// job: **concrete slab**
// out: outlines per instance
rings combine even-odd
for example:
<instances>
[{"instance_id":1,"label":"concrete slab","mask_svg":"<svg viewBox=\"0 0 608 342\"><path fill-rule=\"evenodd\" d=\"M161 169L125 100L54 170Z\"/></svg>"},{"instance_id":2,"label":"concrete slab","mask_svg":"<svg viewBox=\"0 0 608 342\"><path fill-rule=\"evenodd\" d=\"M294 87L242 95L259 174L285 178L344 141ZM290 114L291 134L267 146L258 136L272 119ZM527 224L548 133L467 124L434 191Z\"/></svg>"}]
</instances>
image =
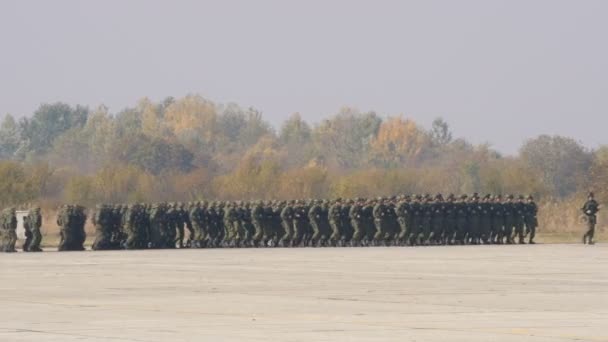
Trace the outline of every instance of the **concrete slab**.
<instances>
[{"instance_id":1,"label":"concrete slab","mask_svg":"<svg viewBox=\"0 0 608 342\"><path fill-rule=\"evenodd\" d=\"M170 341L519 341L608 341L608 245L537 245L533 246L490 246L390 248L259 249L80 252L0 255L0 341L130 341L145 342Z\"/></svg>"}]
</instances>

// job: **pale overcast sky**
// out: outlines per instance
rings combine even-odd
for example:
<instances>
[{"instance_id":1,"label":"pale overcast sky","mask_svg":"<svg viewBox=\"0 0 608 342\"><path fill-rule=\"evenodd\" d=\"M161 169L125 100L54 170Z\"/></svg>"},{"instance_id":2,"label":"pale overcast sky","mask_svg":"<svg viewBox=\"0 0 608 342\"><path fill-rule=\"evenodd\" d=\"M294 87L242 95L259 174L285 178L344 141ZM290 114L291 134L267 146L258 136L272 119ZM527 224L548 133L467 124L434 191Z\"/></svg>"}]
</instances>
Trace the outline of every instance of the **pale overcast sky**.
<instances>
[{"instance_id":1,"label":"pale overcast sky","mask_svg":"<svg viewBox=\"0 0 608 342\"><path fill-rule=\"evenodd\" d=\"M114 113L146 96L154 100L196 92L216 102L234 102L263 111L266 118L276 125L295 111L315 123L347 106L388 115L404 114L428 127L433 118L441 116L451 124L455 134L477 143L488 142L503 153L515 153L524 140L543 133L568 135L593 148L608 141L608 1L488 1L329 1L226 1L132 1L0 0L0 114L29 115L42 103L60 101L96 106L104 103Z\"/></svg>"}]
</instances>

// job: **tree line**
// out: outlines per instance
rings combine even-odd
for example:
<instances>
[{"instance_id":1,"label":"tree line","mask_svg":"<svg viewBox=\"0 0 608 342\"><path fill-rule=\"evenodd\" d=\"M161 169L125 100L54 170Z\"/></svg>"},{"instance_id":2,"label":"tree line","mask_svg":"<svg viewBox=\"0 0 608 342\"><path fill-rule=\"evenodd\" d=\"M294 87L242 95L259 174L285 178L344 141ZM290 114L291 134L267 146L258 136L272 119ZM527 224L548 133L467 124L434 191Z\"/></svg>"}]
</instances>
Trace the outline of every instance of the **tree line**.
<instances>
[{"instance_id":1,"label":"tree line","mask_svg":"<svg viewBox=\"0 0 608 342\"><path fill-rule=\"evenodd\" d=\"M18 119L5 114L0 130L0 205L77 203L81 204L168 201L189 201L201 199L291 199L382 196L400 193L513 193L532 194L543 200L565 200L594 189L601 199L608 199L608 145L593 150L568 137L543 135L524 141L517 156L504 156L486 144L475 145L462 138L455 138L447 122L438 117L429 128L403 116L388 116L346 108L318 123L312 124L295 113L275 129L256 108L244 108L234 104L219 104L197 95L189 95L179 99L169 98L157 103L147 99L140 100L136 106L112 114L106 107L71 106L64 103L43 104L32 114Z\"/></svg>"}]
</instances>

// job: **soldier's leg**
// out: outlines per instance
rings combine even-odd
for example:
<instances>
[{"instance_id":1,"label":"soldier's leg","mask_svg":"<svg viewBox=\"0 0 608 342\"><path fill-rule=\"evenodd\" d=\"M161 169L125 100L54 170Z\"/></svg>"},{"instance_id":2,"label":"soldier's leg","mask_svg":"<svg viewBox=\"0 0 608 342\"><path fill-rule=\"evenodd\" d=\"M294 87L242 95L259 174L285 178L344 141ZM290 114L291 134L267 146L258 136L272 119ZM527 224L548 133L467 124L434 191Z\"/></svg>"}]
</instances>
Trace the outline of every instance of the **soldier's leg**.
<instances>
[{"instance_id":1,"label":"soldier's leg","mask_svg":"<svg viewBox=\"0 0 608 342\"><path fill-rule=\"evenodd\" d=\"M376 232L373 238L373 245L378 245L382 239L383 239L385 234L384 229L383 221L375 219L374 222Z\"/></svg>"},{"instance_id":2,"label":"soldier's leg","mask_svg":"<svg viewBox=\"0 0 608 342\"><path fill-rule=\"evenodd\" d=\"M32 241L29 247L29 251L32 252L39 252L43 250L40 247L42 236L40 230L41 229L34 229L32 232Z\"/></svg>"},{"instance_id":3,"label":"soldier's leg","mask_svg":"<svg viewBox=\"0 0 608 342\"><path fill-rule=\"evenodd\" d=\"M535 243L534 240L536 232L536 225L532 224L531 224L529 228L528 235L529 233L529 244L533 244Z\"/></svg>"},{"instance_id":4,"label":"soldier's leg","mask_svg":"<svg viewBox=\"0 0 608 342\"><path fill-rule=\"evenodd\" d=\"M466 242L466 220L459 220L457 223L456 240L458 244L464 245Z\"/></svg>"},{"instance_id":5,"label":"soldier's leg","mask_svg":"<svg viewBox=\"0 0 608 342\"><path fill-rule=\"evenodd\" d=\"M429 221L425 221L424 223L423 221L422 232L422 243L424 244L428 244L430 236L431 228L431 222Z\"/></svg>"},{"instance_id":6,"label":"soldier's leg","mask_svg":"<svg viewBox=\"0 0 608 342\"><path fill-rule=\"evenodd\" d=\"M411 221L409 221L405 223L405 231L403 231L402 240L401 242L403 246L410 245L411 243L411 237L413 233L413 222Z\"/></svg>"},{"instance_id":7,"label":"soldier's leg","mask_svg":"<svg viewBox=\"0 0 608 342\"><path fill-rule=\"evenodd\" d=\"M419 241L420 225L419 221L417 220L412 220L412 225L409 236L409 243L412 247L413 246L417 245Z\"/></svg>"},{"instance_id":8,"label":"soldier's leg","mask_svg":"<svg viewBox=\"0 0 608 342\"><path fill-rule=\"evenodd\" d=\"M594 244L593 237L594 239L595 227L595 221L590 218L587 223L587 231L585 234L584 238L584 242L586 242L589 244Z\"/></svg>"},{"instance_id":9,"label":"soldier's leg","mask_svg":"<svg viewBox=\"0 0 608 342\"><path fill-rule=\"evenodd\" d=\"M28 228L26 231L25 229L25 234L26 238L22 246L22 250L25 252L28 252L31 244L32 238L32 233Z\"/></svg>"},{"instance_id":10,"label":"soldier's leg","mask_svg":"<svg viewBox=\"0 0 608 342\"><path fill-rule=\"evenodd\" d=\"M505 224L504 228L504 232L503 234L506 239L506 243L509 244L513 244L513 224L511 221L507 221Z\"/></svg>"},{"instance_id":11,"label":"soldier's leg","mask_svg":"<svg viewBox=\"0 0 608 342\"><path fill-rule=\"evenodd\" d=\"M518 243L520 244L524 244L524 228L522 223L518 222L516 228L516 235L518 238Z\"/></svg>"},{"instance_id":12,"label":"soldier's leg","mask_svg":"<svg viewBox=\"0 0 608 342\"><path fill-rule=\"evenodd\" d=\"M177 224L176 225L177 231L177 235L175 241L179 247L179 248L183 248L184 246L184 228L183 223L179 223Z\"/></svg>"},{"instance_id":13,"label":"soldier's leg","mask_svg":"<svg viewBox=\"0 0 608 342\"><path fill-rule=\"evenodd\" d=\"M299 246L302 241L303 235L303 228L301 223L294 219L293 224L293 233L291 241L291 246Z\"/></svg>"},{"instance_id":14,"label":"soldier's leg","mask_svg":"<svg viewBox=\"0 0 608 342\"><path fill-rule=\"evenodd\" d=\"M340 238L340 233L338 223L332 220L331 222L330 220L330 225L331 231L329 237L329 242L332 246L336 246L336 245Z\"/></svg>"},{"instance_id":15,"label":"soldier's leg","mask_svg":"<svg viewBox=\"0 0 608 342\"><path fill-rule=\"evenodd\" d=\"M195 239L195 232L193 226L190 222L186 222L185 226L188 231L188 237L186 242L186 246L190 247L193 243ZM200 233L199 234L200 236Z\"/></svg>"},{"instance_id":16,"label":"soldier's leg","mask_svg":"<svg viewBox=\"0 0 608 342\"><path fill-rule=\"evenodd\" d=\"M15 246L18 239L17 235L15 231L16 230L9 230L8 235L8 239L9 237L7 248L7 252L16 252Z\"/></svg>"},{"instance_id":17,"label":"soldier's leg","mask_svg":"<svg viewBox=\"0 0 608 342\"><path fill-rule=\"evenodd\" d=\"M284 247L286 247L290 245L293 238L293 222L290 222L282 220L281 222L281 226L283 229L283 233L279 238L279 244Z\"/></svg>"},{"instance_id":18,"label":"soldier's leg","mask_svg":"<svg viewBox=\"0 0 608 342\"><path fill-rule=\"evenodd\" d=\"M361 241L363 233L362 228L363 228L358 222L354 221L351 224L353 228L353 234L351 240L350 246L355 247L360 246Z\"/></svg>"},{"instance_id":19,"label":"soldier's leg","mask_svg":"<svg viewBox=\"0 0 608 342\"><path fill-rule=\"evenodd\" d=\"M251 238L253 246L256 247L261 247L262 245L261 240L262 242L263 236L263 230L259 222L252 222L253 232L252 238Z\"/></svg>"}]
</instances>

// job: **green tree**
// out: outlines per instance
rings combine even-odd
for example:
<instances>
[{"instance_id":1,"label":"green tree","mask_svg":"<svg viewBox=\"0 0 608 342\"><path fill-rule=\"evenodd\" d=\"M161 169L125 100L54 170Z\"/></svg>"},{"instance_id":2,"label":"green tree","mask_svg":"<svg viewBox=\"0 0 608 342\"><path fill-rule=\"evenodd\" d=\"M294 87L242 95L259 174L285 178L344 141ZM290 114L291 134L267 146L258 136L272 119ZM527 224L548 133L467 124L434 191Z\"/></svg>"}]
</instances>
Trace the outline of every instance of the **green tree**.
<instances>
[{"instance_id":1,"label":"green tree","mask_svg":"<svg viewBox=\"0 0 608 342\"><path fill-rule=\"evenodd\" d=\"M11 114L7 114L4 118L0 127L0 159L12 159L15 155L22 143L20 133L19 126Z\"/></svg>"},{"instance_id":2,"label":"green tree","mask_svg":"<svg viewBox=\"0 0 608 342\"><path fill-rule=\"evenodd\" d=\"M357 110L349 108L343 108L338 114L331 118L324 121L313 130L313 136L315 147L315 153L329 163L345 169L355 168L364 165L370 148L370 143L377 133L381 123L381 119L374 112L362 113Z\"/></svg>"},{"instance_id":3,"label":"green tree","mask_svg":"<svg viewBox=\"0 0 608 342\"><path fill-rule=\"evenodd\" d=\"M529 140L520 148L520 156L527 165L540 176L546 186L555 196L564 197L576 192L579 186L585 181L584 178L589 171L592 161L592 154L576 141L570 138L559 136L554 136L542 135L534 139Z\"/></svg>"},{"instance_id":4,"label":"green tree","mask_svg":"<svg viewBox=\"0 0 608 342\"><path fill-rule=\"evenodd\" d=\"M31 118L23 118L20 122L20 127L25 145L24 153L30 152L36 155L41 155L48 151L52 146L55 139L68 130L75 127L82 127L86 122L89 112L88 108L79 105L74 108L64 103L56 103L52 104L45 104L41 105Z\"/></svg>"},{"instance_id":5,"label":"green tree","mask_svg":"<svg viewBox=\"0 0 608 342\"><path fill-rule=\"evenodd\" d=\"M445 146L452 142L452 132L450 131L448 123L441 118L437 118L432 122L432 127L430 133L431 142L432 142L434 146L441 147Z\"/></svg>"}]
</instances>

